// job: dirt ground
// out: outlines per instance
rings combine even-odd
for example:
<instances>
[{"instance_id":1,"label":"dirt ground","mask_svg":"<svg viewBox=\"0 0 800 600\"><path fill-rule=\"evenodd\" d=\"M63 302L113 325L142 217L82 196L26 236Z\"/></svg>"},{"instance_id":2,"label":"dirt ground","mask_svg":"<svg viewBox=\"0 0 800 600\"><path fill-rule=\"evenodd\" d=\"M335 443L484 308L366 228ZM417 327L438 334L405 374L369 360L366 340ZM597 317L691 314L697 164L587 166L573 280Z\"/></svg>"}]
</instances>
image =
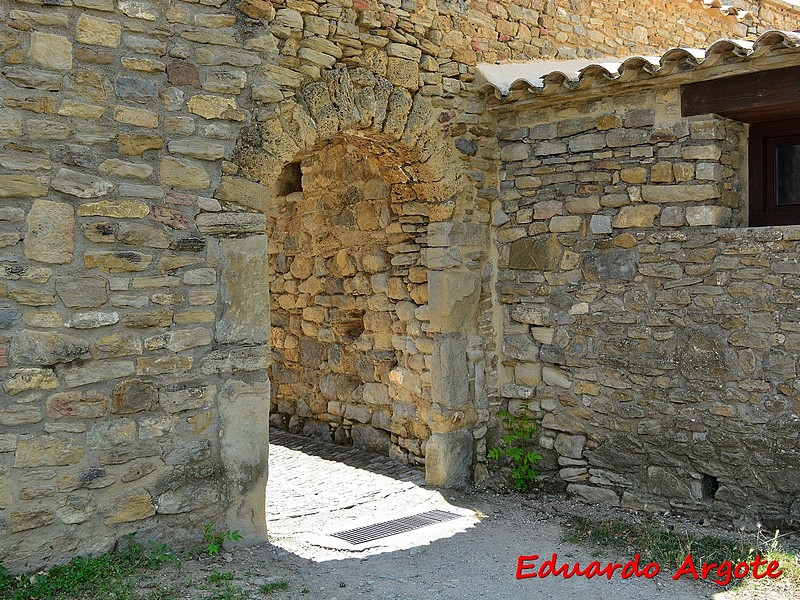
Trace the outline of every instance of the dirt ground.
<instances>
[{"instance_id":1,"label":"dirt ground","mask_svg":"<svg viewBox=\"0 0 800 600\"><path fill-rule=\"evenodd\" d=\"M779 580L748 580L731 592L708 581L672 580L673 571L665 567L652 579L641 577L622 578L618 570L612 578L575 576L568 579L555 576L517 579L518 557L537 555L536 566L556 552L558 564L624 562L634 559L635 548L626 555L563 542L563 526L568 516L644 518L621 509L584 504L558 495L525 495L487 491L460 493L426 488L420 472L378 457L277 432L272 439L267 503L269 543L247 547L232 543L221 558L204 556L184 562L178 572L170 566L156 574L157 587L149 595L154 600L170 598L233 600L268 598L300 600L571 600L661 600L789 600L798 597ZM354 546L330 534L432 510L443 510L456 515L452 520ZM670 515L660 515L661 523L680 528L694 527L702 534L732 534L716 524L701 525Z\"/></svg>"},{"instance_id":2,"label":"dirt ground","mask_svg":"<svg viewBox=\"0 0 800 600\"><path fill-rule=\"evenodd\" d=\"M183 562L179 572L170 567L158 573L159 587L176 592L178 598L233 600L259 598L303 600L473 600L482 599L505 600L606 600L610 598L633 600L792 600L797 597L777 581L759 580L728 592L716 584L688 579L672 580L673 571L664 568L652 581L643 577L624 580L617 574L609 581L602 576L589 579L578 576L567 579L559 577L516 579L519 555L540 555L540 561L557 552L559 563L624 562L633 559L632 554L598 552L594 548L580 547L562 541L562 519L567 515L630 517L629 513L550 497L547 507L512 495L503 496L486 493L471 495L447 495L451 506L476 511L480 518L462 531L448 531L436 540L422 532L395 536L360 556L356 551L317 546L318 559L300 557L314 552L313 545L304 540L300 527L296 538L283 537L272 543L248 547L233 546L221 557L205 557ZM287 583L286 589L264 594L259 592L260 585ZM210 583L209 580L229 572L233 579ZM704 533L715 533L714 527L705 527ZM284 547L294 544L295 552Z\"/></svg>"}]
</instances>

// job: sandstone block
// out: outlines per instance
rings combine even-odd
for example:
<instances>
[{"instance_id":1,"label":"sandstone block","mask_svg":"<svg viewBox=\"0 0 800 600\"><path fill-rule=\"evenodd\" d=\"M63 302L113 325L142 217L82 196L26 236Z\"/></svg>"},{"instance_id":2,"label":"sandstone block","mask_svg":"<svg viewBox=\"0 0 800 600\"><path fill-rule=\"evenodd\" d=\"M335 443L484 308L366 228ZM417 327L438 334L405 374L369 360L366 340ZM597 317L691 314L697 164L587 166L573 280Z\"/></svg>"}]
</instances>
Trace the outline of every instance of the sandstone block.
<instances>
[{"instance_id":1,"label":"sandstone block","mask_svg":"<svg viewBox=\"0 0 800 600\"><path fill-rule=\"evenodd\" d=\"M470 467L472 463L473 445L473 437L470 431L462 430L446 433L433 433L426 443L425 463L426 481L428 485L450 488L465 488L470 479Z\"/></svg>"},{"instance_id":2,"label":"sandstone block","mask_svg":"<svg viewBox=\"0 0 800 600\"><path fill-rule=\"evenodd\" d=\"M128 252L124 251L116 252L88 252L84 254L84 265L86 269L97 268L107 272L114 273L130 271L143 271L149 266L153 259L152 255L135 252Z\"/></svg>"},{"instance_id":3,"label":"sandstone block","mask_svg":"<svg viewBox=\"0 0 800 600\"><path fill-rule=\"evenodd\" d=\"M88 216L100 216L118 218L141 218L147 216L150 212L149 206L143 202L128 200L104 200L102 201L92 202L79 205L77 211L79 217Z\"/></svg>"},{"instance_id":4,"label":"sandstone block","mask_svg":"<svg viewBox=\"0 0 800 600\"><path fill-rule=\"evenodd\" d=\"M160 173L161 181L166 185L190 189L204 189L210 187L211 184L208 172L200 165L186 159L180 159L168 156L161 160Z\"/></svg>"},{"instance_id":5,"label":"sandstone block","mask_svg":"<svg viewBox=\"0 0 800 600\"><path fill-rule=\"evenodd\" d=\"M660 207L653 205L639 205L635 206L623 206L620 211L613 219L612 223L614 228L627 228L642 227L647 228L652 227L655 219L661 211Z\"/></svg>"},{"instance_id":6,"label":"sandstone block","mask_svg":"<svg viewBox=\"0 0 800 600\"><path fill-rule=\"evenodd\" d=\"M237 121L243 121L247 115L237 106L236 99L211 95L198 94L189 99L188 106L189 112L200 116L207 119L217 119Z\"/></svg>"},{"instance_id":7,"label":"sandstone block","mask_svg":"<svg viewBox=\"0 0 800 600\"><path fill-rule=\"evenodd\" d=\"M169 356L167 357L141 357L137 359L137 364L136 371L137 375L157 375L169 373L182 373L190 370L192 366L193 360L191 356Z\"/></svg>"},{"instance_id":8,"label":"sandstone block","mask_svg":"<svg viewBox=\"0 0 800 600\"><path fill-rule=\"evenodd\" d=\"M12 340L10 348L12 356L16 362L22 364L49 365L69 362L79 359L83 359L89 357L89 344L85 339L54 332L45 332L30 330L22 330Z\"/></svg>"},{"instance_id":9,"label":"sandstone block","mask_svg":"<svg viewBox=\"0 0 800 600\"><path fill-rule=\"evenodd\" d=\"M121 133L118 138L118 149L121 154L129 156L138 156L149 150L157 150L163 147L165 141L158 137L141 134L132 134Z\"/></svg>"},{"instance_id":10,"label":"sandstone block","mask_svg":"<svg viewBox=\"0 0 800 600\"><path fill-rule=\"evenodd\" d=\"M730 208L722 206L690 206L686 208L685 216L686 222L691 226L721 226L726 224L730 219L732 212Z\"/></svg>"},{"instance_id":11,"label":"sandstone block","mask_svg":"<svg viewBox=\"0 0 800 600\"><path fill-rule=\"evenodd\" d=\"M18 368L10 371L9 375L3 384L3 390L12 395L25 391L31 390L48 389L54 389L58 387L58 382L54 373L51 369L31 368Z\"/></svg>"},{"instance_id":12,"label":"sandstone block","mask_svg":"<svg viewBox=\"0 0 800 600\"><path fill-rule=\"evenodd\" d=\"M121 39L121 26L118 22L97 18L84 13L79 18L77 24L76 40L80 43L116 48L120 45Z\"/></svg>"},{"instance_id":13,"label":"sandstone block","mask_svg":"<svg viewBox=\"0 0 800 600\"><path fill-rule=\"evenodd\" d=\"M158 127L159 121L159 117L157 113L144 109L122 106L117 106L114 110L113 119L118 122L123 124L153 129Z\"/></svg>"},{"instance_id":14,"label":"sandstone block","mask_svg":"<svg viewBox=\"0 0 800 600\"><path fill-rule=\"evenodd\" d=\"M264 270L268 264L267 243L265 236L260 235L236 240L223 240L220 245L222 257L221 281L222 285L221 300L225 308L222 316L217 324L215 338L218 343L246 343L261 344L269 340L270 324L268 279ZM252 298L260 298L258 302L253 302Z\"/></svg>"},{"instance_id":15,"label":"sandstone block","mask_svg":"<svg viewBox=\"0 0 800 600\"><path fill-rule=\"evenodd\" d=\"M56 190L69 195L79 198L94 198L103 196L113 189L114 184L95 176L64 168L61 168L52 181L52 187Z\"/></svg>"},{"instance_id":16,"label":"sandstone block","mask_svg":"<svg viewBox=\"0 0 800 600\"><path fill-rule=\"evenodd\" d=\"M75 277L56 277L56 292L66 308L97 308L108 302L107 282L103 277L89 276L79 276Z\"/></svg>"},{"instance_id":17,"label":"sandstone block","mask_svg":"<svg viewBox=\"0 0 800 600\"><path fill-rule=\"evenodd\" d=\"M527 238L523 238L512 242L509 255L509 268L513 269L524 270L552 271L557 269L561 260L562 248L556 235L550 234Z\"/></svg>"},{"instance_id":18,"label":"sandstone block","mask_svg":"<svg viewBox=\"0 0 800 600\"><path fill-rule=\"evenodd\" d=\"M85 448L72 440L53 436L39 436L25 435L18 438L14 461L14 468L25 468L47 466L65 466L78 463L83 459Z\"/></svg>"},{"instance_id":19,"label":"sandstone block","mask_svg":"<svg viewBox=\"0 0 800 600\"><path fill-rule=\"evenodd\" d=\"M142 380L133 379L118 384L114 389L112 397L111 412L115 414L129 414L152 410L158 404L158 390L151 384Z\"/></svg>"},{"instance_id":20,"label":"sandstone block","mask_svg":"<svg viewBox=\"0 0 800 600\"><path fill-rule=\"evenodd\" d=\"M596 251L583 257L582 266L585 277L590 281L603 281L607 279L616 279L631 280L635 277L637 270L637 257L635 249L611 249L607 250Z\"/></svg>"},{"instance_id":21,"label":"sandstone block","mask_svg":"<svg viewBox=\"0 0 800 600\"><path fill-rule=\"evenodd\" d=\"M700 202L715 199L720 197L720 190L716 184L699 184L695 185L687 184L675 184L671 185L643 185L641 190L642 194L642 199L646 202L666 203L685 202Z\"/></svg>"},{"instance_id":22,"label":"sandstone block","mask_svg":"<svg viewBox=\"0 0 800 600\"><path fill-rule=\"evenodd\" d=\"M39 198L47 195L48 187L32 176L28 175L0 175L0 198Z\"/></svg>"},{"instance_id":23,"label":"sandstone block","mask_svg":"<svg viewBox=\"0 0 800 600\"><path fill-rule=\"evenodd\" d=\"M88 362L85 366L69 368L63 372L63 377L68 387L78 387L83 385L116 379L127 376L132 375L134 371L134 367L132 361L122 360L105 360L101 361Z\"/></svg>"},{"instance_id":24,"label":"sandstone block","mask_svg":"<svg viewBox=\"0 0 800 600\"><path fill-rule=\"evenodd\" d=\"M90 419L102 417L105 413L109 398L98 392L94 391L74 391L55 394L49 397L46 402L46 413L47 417L55 419L67 418Z\"/></svg>"},{"instance_id":25,"label":"sandstone block","mask_svg":"<svg viewBox=\"0 0 800 600\"><path fill-rule=\"evenodd\" d=\"M106 525L138 521L154 515L157 511L149 493L143 489L127 494L116 499L113 507L104 520Z\"/></svg>"},{"instance_id":26,"label":"sandstone block","mask_svg":"<svg viewBox=\"0 0 800 600\"><path fill-rule=\"evenodd\" d=\"M53 521L53 514L46 510L38 510L34 511L15 511L10 514L11 533L16 533L50 525Z\"/></svg>"},{"instance_id":27,"label":"sandstone block","mask_svg":"<svg viewBox=\"0 0 800 600\"><path fill-rule=\"evenodd\" d=\"M168 147L169 152L201 160L213 161L223 157L225 153L225 148L220 144L209 143L205 141L187 140L179 140L169 142Z\"/></svg>"},{"instance_id":28,"label":"sandstone block","mask_svg":"<svg viewBox=\"0 0 800 600\"><path fill-rule=\"evenodd\" d=\"M34 31L31 35L29 52L29 56L41 66L46 69L59 70L70 70L72 67L72 43L64 36L42 33Z\"/></svg>"},{"instance_id":29,"label":"sandstone block","mask_svg":"<svg viewBox=\"0 0 800 600\"><path fill-rule=\"evenodd\" d=\"M43 200L35 200L27 217L26 221L28 228L24 242L24 253L27 258L40 262L59 264L69 263L73 260L74 240L74 229L75 219L72 207L68 204Z\"/></svg>"}]
</instances>

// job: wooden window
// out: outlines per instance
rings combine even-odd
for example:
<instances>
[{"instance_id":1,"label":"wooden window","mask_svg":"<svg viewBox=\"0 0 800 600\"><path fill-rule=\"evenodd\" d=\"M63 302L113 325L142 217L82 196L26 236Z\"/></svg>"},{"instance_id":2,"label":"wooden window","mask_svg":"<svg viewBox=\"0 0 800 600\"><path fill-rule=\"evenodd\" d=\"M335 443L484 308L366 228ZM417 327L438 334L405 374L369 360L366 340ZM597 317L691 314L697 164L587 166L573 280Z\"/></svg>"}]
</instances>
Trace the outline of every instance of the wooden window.
<instances>
[{"instance_id":1,"label":"wooden window","mask_svg":"<svg viewBox=\"0 0 800 600\"><path fill-rule=\"evenodd\" d=\"M688 84L681 86L682 116L716 114L750 124L749 149L749 226L800 224L800 93L800 66L744 74Z\"/></svg>"},{"instance_id":2,"label":"wooden window","mask_svg":"<svg viewBox=\"0 0 800 600\"><path fill-rule=\"evenodd\" d=\"M749 139L749 204L750 208L749 225L754 226L796 224L800 222L800 119L752 124Z\"/></svg>"}]
</instances>

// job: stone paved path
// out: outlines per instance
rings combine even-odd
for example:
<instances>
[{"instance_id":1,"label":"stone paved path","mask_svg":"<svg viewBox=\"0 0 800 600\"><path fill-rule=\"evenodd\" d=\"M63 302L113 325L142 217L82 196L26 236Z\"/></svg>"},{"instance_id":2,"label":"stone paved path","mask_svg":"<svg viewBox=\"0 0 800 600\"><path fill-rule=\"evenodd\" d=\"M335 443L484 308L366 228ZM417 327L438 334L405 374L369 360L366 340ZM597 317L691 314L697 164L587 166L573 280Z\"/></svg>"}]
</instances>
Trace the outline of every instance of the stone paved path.
<instances>
[{"instance_id":1,"label":"stone paved path","mask_svg":"<svg viewBox=\"0 0 800 600\"><path fill-rule=\"evenodd\" d=\"M270 474L267 505L270 546L250 549L269 567L287 575L292 585L285 598L332 600L526 600L606 600L619 598L633 600L697 600L711 598L720 589L685 581L674 582L666 571L653 580L635 579L542 578L519 580L514 577L519 554L538 554L544 558L557 551L560 560L585 564L593 560L625 562L630 556L595 558L587 550L561 542L561 526L551 510L527 498L524 504L519 496L495 496L485 493L469 495L424 488L424 473L362 451L325 444L275 430L271 434ZM447 523L388 538L356 549L325 534L425 510L441 508L464 516Z\"/></svg>"}]
</instances>

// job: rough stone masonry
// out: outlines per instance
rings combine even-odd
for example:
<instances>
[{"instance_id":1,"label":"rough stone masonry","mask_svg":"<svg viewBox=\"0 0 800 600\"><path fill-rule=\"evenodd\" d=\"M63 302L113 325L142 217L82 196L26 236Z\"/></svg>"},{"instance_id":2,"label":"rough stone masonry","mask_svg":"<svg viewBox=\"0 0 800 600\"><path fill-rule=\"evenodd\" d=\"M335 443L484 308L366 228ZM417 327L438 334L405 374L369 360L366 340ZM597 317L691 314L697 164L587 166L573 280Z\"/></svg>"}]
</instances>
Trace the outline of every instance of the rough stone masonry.
<instances>
[{"instance_id":1,"label":"rough stone masonry","mask_svg":"<svg viewBox=\"0 0 800 600\"><path fill-rule=\"evenodd\" d=\"M269 423L389 454L401 461L425 466L429 483L456 486L485 474L486 437L497 409L508 402L507 384L532 385L539 375L536 344L518 348L519 364L504 342L505 263L499 272L497 236L526 222L528 206L504 207L516 222L499 231L491 214L508 200L501 182L500 160L508 161L508 136L497 138L495 118L472 87L477 62L652 53L677 45L703 46L720 37L754 35L767 26L788 28L793 14L780 3L763 2L761 16L724 14L699 2L517 2L244 0L1 0L0 5L0 526L4 541L0 560L13 569L36 567L107 549L128 532L169 541L197 538L204 521L239 529L250 539L263 538ZM622 211L613 218L629 223L726 219L726 211L679 211ZM716 165L667 156L671 178L706 173L710 182L695 186L704 198L718 198ZM536 209L555 235L575 235L573 213L543 201ZM584 481L583 434L554 437L557 451L576 460L573 481ZM666 234L653 242L668 258L647 264L653 275L682 252ZM720 350L724 366L761 343L756 335L742 338L741 351ZM512 312L513 322L547 329L551 316ZM579 384L548 364L540 368L547 385ZM668 461L651 477L670 482ZM626 243L614 250L633 269ZM687 289L663 290L679 304ZM600 208L593 227L608 227ZM647 430L633 433L656 435L658 417ZM620 299L642 292L619 288ZM645 26L657 13L658 27Z\"/></svg>"}]
</instances>

